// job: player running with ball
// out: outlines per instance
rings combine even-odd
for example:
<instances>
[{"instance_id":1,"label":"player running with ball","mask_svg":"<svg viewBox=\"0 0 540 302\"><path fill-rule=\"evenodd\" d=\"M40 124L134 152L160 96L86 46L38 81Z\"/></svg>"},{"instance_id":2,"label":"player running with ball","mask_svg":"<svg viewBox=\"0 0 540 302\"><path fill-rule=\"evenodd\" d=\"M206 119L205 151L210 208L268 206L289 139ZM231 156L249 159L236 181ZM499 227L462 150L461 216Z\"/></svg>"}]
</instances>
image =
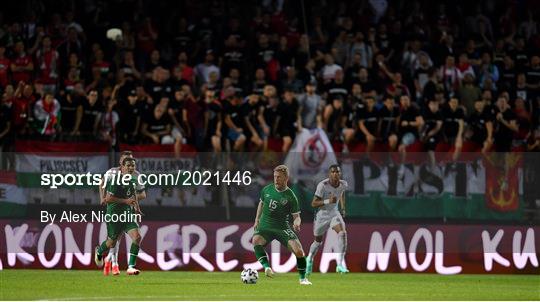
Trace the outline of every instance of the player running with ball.
<instances>
[{"instance_id":1,"label":"player running with ball","mask_svg":"<svg viewBox=\"0 0 540 302\"><path fill-rule=\"evenodd\" d=\"M313 284L305 277L306 259L302 246L295 232L299 232L301 222L299 204L297 197L287 185L289 174L288 168L284 165L280 165L274 169L274 183L268 185L262 189L256 215L254 227L255 231L252 240L256 258L264 267L266 276L273 277L274 273L270 267L264 246L276 239L283 245L293 252L297 259L297 267L300 277L300 285L309 285ZM293 219L293 229L289 226L289 221L291 214Z\"/></svg>"},{"instance_id":2,"label":"player running with ball","mask_svg":"<svg viewBox=\"0 0 540 302\"><path fill-rule=\"evenodd\" d=\"M349 273L344 260L347 247L347 235L343 218L345 215L345 192L348 187L347 181L341 180L341 168L337 165L331 165L329 169L329 178L323 180L317 186L314 198L312 202L312 206L318 209L315 217L314 226L314 235L315 239L311 245L307 259L307 269L306 271L308 275L312 273L313 264L313 260L319 249L322 243L323 235L331 228L338 234L339 256L337 263L336 272L341 273ZM341 214L338 210L338 200L341 208Z\"/></svg>"},{"instance_id":3,"label":"player running with ball","mask_svg":"<svg viewBox=\"0 0 540 302\"><path fill-rule=\"evenodd\" d=\"M133 212L140 211L138 204L138 198L145 198L145 191L137 189L137 178L135 175L135 159L131 157L125 157L121 164L121 175L129 174L133 177L128 185L119 184L115 181L106 182L106 194L104 201L107 205L107 214L120 216L123 214L127 217L132 217ZM137 222L129 220L129 221L107 222L107 234L108 238L95 248L95 262L98 267L103 266L103 255L111 248L116 245L116 243L121 234L125 232L131 237L132 241L127 272L128 275L137 275L141 272L135 267L138 254L140 248L141 236L139 232L139 226Z\"/></svg>"}]
</instances>

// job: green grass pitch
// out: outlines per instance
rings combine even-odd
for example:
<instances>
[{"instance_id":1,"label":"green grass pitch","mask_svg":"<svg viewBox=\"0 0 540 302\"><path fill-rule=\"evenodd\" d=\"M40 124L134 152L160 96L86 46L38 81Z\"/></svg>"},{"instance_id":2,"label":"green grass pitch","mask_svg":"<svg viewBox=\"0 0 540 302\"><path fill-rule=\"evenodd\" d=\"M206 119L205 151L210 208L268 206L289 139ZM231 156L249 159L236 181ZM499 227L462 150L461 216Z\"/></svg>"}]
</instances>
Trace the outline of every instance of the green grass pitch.
<instances>
[{"instance_id":1,"label":"green grass pitch","mask_svg":"<svg viewBox=\"0 0 540 302\"><path fill-rule=\"evenodd\" d=\"M314 273L310 278L314 286L299 286L296 273L279 274L271 280L260 273L258 284L246 285L240 282L240 272L168 272L144 271L140 276L126 276L124 271L120 276L103 276L101 271L53 270L0 270L0 300L34 300L38 299L57 300L540 300L540 275L466 275L444 276L429 274L353 273L346 275Z\"/></svg>"}]
</instances>

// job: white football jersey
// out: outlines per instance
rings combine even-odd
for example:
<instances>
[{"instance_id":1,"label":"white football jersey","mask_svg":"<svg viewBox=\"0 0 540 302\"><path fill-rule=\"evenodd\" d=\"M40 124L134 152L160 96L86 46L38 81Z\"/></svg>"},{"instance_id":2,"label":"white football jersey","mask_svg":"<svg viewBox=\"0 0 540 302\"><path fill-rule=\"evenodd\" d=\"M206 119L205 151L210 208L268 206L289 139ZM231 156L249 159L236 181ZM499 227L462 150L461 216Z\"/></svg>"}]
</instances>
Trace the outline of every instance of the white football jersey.
<instances>
[{"instance_id":1,"label":"white football jersey","mask_svg":"<svg viewBox=\"0 0 540 302\"><path fill-rule=\"evenodd\" d=\"M340 198L348 188L348 183L344 180L340 180L339 187L333 187L330 183L328 178L320 182L317 186L316 190L315 195L323 200L330 199L331 194L337 198L337 202L334 204L328 204L321 207L318 209L321 211L333 212L338 210L338 205Z\"/></svg>"}]
</instances>

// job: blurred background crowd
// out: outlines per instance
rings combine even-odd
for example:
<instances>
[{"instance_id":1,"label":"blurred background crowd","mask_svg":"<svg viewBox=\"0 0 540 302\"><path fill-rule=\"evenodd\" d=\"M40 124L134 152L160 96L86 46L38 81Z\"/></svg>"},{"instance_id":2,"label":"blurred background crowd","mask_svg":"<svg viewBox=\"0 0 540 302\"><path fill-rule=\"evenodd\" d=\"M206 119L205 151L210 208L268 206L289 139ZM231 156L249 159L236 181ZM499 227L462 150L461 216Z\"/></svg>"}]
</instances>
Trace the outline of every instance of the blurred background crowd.
<instances>
[{"instance_id":1,"label":"blurred background crowd","mask_svg":"<svg viewBox=\"0 0 540 302\"><path fill-rule=\"evenodd\" d=\"M0 15L0 145L8 152L16 139L40 139L54 141L108 141L114 150L121 144L172 144L178 154L187 144L199 151L259 151L270 147L287 152L300 129L323 128L338 150L346 152L361 144L363 150L403 150L414 145L421 150L519 151L540 150L540 56L539 7L535 1L454 1L451 5L443 1L396 1L374 0L350 1L292 1L288 0L230 1L191 0L179 1L114 0L53 1L40 0L22 0L3 3ZM119 37L107 38L107 31L112 28L122 29Z\"/></svg>"}]
</instances>

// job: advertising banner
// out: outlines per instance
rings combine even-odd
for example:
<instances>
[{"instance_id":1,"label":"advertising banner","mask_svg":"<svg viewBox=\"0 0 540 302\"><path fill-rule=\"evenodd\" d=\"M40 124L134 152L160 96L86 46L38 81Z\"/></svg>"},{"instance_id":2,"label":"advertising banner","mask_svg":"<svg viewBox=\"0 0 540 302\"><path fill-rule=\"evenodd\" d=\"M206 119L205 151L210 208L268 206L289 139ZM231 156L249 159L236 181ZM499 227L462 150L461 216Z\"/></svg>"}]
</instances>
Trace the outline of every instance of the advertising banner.
<instances>
[{"instance_id":1,"label":"advertising banner","mask_svg":"<svg viewBox=\"0 0 540 302\"><path fill-rule=\"evenodd\" d=\"M501 273L510 274L519 273L536 274L540 273L538 260L540 247L540 227L518 226L363 224L346 224L349 237L346 261L350 270L354 272L425 272L443 274L478 273ZM143 270L181 270L222 271L241 270L247 267L261 269L260 264L256 261L250 241L253 234L252 223L220 223L191 221L181 222L150 222L141 223L142 242L137 265ZM66 210L61 217L56 217L54 224L35 221L0 220L0 265L3 269L24 268L95 269L93 261L93 248L106 237L106 223L99 223L99 213L88 213L85 218L72 212ZM335 270L335 261L338 256L338 242L336 232L328 231L322 247L315 259L314 271L325 273ZM275 240L267 248L273 269L277 272L287 272L296 270L296 259ZM299 237L306 251L313 239L311 223L303 223ZM125 264L130 244L130 238L121 238L120 261ZM77 223L64 223L62 221L78 219ZM48 217L42 217L42 221L50 221Z\"/></svg>"}]
</instances>

